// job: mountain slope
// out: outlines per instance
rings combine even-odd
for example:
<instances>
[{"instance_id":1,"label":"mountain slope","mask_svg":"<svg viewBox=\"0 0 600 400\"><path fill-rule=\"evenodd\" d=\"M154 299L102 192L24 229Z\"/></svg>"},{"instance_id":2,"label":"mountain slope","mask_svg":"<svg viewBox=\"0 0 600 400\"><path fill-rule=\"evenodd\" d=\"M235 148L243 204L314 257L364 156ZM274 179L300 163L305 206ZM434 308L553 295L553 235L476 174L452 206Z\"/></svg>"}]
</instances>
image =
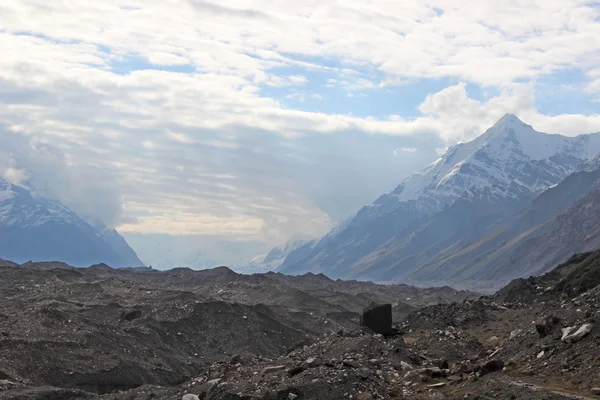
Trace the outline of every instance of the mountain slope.
<instances>
[{"instance_id":1,"label":"mountain slope","mask_svg":"<svg viewBox=\"0 0 600 400\"><path fill-rule=\"evenodd\" d=\"M139 266L143 265L126 243L121 242L117 252L103 237L103 233L98 231L61 203L50 199L35 198L25 189L0 179L0 257L20 263L30 260L37 261L50 261L57 260L80 266L87 266L102 262L116 267L127 266ZM110 235L114 243L118 242L116 231ZM127 255L125 260L119 253Z\"/></svg>"},{"instance_id":2,"label":"mountain slope","mask_svg":"<svg viewBox=\"0 0 600 400\"><path fill-rule=\"evenodd\" d=\"M432 283L436 280L464 285L474 282L487 282L490 287L496 288L513 278L533 273L540 260L529 259L540 246L534 243L534 239L546 231L562 213L569 212L570 208L579 200L593 195L590 191L600 178L600 169L593 171L580 171L571 175L557 185L545 191L522 208L497 220L487 224L483 221L480 225L484 226L479 235L472 236L473 240L457 251L444 251L436 253L429 251L429 258L424 258L424 262L416 265L412 272L405 277L407 281L425 281ZM580 251L577 245L570 247L561 245L557 249L558 256L548 262L555 265L574 251Z\"/></svg>"},{"instance_id":3,"label":"mountain slope","mask_svg":"<svg viewBox=\"0 0 600 400\"><path fill-rule=\"evenodd\" d=\"M410 176L392 192L382 196L371 205L360 210L354 218L341 229L321 240L302 259L286 260L279 271L287 273L322 272L335 277L355 277L367 279L393 279L405 276L415 268L415 263L423 263L439 252L454 253L459 252L486 232L488 226L519 209L544 190L559 183L588 159L600 152L600 134L571 137L545 134L536 131L513 115L506 115L491 128L473 141L453 146L438 160L423 170Z\"/></svg>"},{"instance_id":4,"label":"mountain slope","mask_svg":"<svg viewBox=\"0 0 600 400\"><path fill-rule=\"evenodd\" d=\"M125 239L114 229L108 228L101 220L95 220L90 222L90 224L101 238L109 244L111 248L123 261L124 265L137 267L145 265L138 257L136 253L129 245Z\"/></svg>"}]
</instances>

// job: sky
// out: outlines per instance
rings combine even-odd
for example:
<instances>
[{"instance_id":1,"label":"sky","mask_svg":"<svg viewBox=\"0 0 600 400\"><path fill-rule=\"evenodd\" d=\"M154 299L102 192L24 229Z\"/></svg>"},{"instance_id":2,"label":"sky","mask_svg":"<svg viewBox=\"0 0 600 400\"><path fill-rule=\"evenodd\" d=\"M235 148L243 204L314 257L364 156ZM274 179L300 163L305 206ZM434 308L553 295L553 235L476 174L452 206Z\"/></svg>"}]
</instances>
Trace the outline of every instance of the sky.
<instances>
[{"instance_id":1,"label":"sky","mask_svg":"<svg viewBox=\"0 0 600 400\"><path fill-rule=\"evenodd\" d=\"M99 219L127 235L219 236L228 241L253 241L270 247L297 236L319 236L432 161L450 145L476 137L508 111L540 131L573 135L600 131L600 2L580 0L483 0L467 5L463 0L405 0L292 1L108 0L94 3L86 0L0 0L0 176L58 199L86 217Z\"/></svg>"}]
</instances>

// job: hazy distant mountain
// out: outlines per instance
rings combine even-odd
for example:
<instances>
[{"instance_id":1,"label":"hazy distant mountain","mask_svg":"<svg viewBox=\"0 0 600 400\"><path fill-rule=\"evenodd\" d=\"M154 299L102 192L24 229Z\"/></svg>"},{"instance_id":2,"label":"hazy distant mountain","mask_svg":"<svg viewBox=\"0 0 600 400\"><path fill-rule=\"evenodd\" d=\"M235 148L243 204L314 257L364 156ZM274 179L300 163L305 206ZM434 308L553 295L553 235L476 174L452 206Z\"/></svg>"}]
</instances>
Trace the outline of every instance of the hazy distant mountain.
<instances>
[{"instance_id":1,"label":"hazy distant mountain","mask_svg":"<svg viewBox=\"0 0 600 400\"><path fill-rule=\"evenodd\" d=\"M541 193L562 181L588 160L600 152L600 134L582 135L575 137L545 134L536 131L513 115L506 115L491 128L473 141L450 147L442 157L425 169L410 176L392 192L382 196L372 204L361 209L353 219L315 244L300 257L293 253L284 262L280 271L286 273L323 272L331 276L349 278L353 277L379 280L410 279L418 281L453 281L458 278L456 269L441 267L445 258L458 256L488 233L490 227L496 227L498 222L518 212Z\"/></svg>"},{"instance_id":2,"label":"hazy distant mountain","mask_svg":"<svg viewBox=\"0 0 600 400\"><path fill-rule=\"evenodd\" d=\"M248 265L243 268L239 270L246 273L255 272L260 272L273 271L278 269L286 258L293 252L311 243L315 242L314 240L300 239L295 239L287 242L270 250L267 255L260 255L254 258Z\"/></svg>"},{"instance_id":3,"label":"hazy distant mountain","mask_svg":"<svg viewBox=\"0 0 600 400\"><path fill-rule=\"evenodd\" d=\"M166 269L178 267L188 267L194 269L203 269L221 266L227 266L233 269L240 269L248 265L259 254L266 254L268 249L263 243L256 241L241 241L229 240L221 236L199 235L188 235L148 234L127 232L124 236L144 262L158 269Z\"/></svg>"},{"instance_id":4,"label":"hazy distant mountain","mask_svg":"<svg viewBox=\"0 0 600 400\"><path fill-rule=\"evenodd\" d=\"M130 266L135 267L143 265L133 251L116 231L107 229L102 223L100 229L89 224L60 202L50 199L33 197L25 188L11 184L0 178L0 257L9 260L20 263L28 261L60 261L79 266L88 266L98 263L104 263L116 267Z\"/></svg>"}]
</instances>

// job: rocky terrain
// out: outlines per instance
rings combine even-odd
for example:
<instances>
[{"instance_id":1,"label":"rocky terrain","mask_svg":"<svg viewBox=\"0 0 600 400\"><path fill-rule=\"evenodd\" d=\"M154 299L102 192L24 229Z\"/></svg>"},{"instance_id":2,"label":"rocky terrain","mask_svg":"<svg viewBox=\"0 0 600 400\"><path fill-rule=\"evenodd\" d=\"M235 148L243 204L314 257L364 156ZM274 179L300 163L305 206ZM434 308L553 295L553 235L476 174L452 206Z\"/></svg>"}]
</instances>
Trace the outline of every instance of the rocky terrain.
<instances>
[{"instance_id":1,"label":"rocky terrain","mask_svg":"<svg viewBox=\"0 0 600 400\"><path fill-rule=\"evenodd\" d=\"M444 287L424 289L401 285L379 285L368 282L332 280L322 275L287 276L275 273L240 275L224 267L202 271L182 269L160 272L149 268L113 269L103 264L80 270L61 263L29 263L18 265L0 259L0 399L109 399L132 400L159 399L292 399L587 399L600 395L598 312L600 305L600 252L579 254L542 277L518 280L488 297Z\"/></svg>"}]
</instances>

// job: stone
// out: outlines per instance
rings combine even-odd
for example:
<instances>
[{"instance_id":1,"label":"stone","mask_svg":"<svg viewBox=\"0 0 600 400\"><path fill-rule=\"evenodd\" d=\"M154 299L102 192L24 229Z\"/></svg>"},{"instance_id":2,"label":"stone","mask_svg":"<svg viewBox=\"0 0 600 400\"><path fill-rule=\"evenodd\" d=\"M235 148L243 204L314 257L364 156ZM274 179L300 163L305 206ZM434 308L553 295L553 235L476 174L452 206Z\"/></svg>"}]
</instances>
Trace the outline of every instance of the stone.
<instances>
[{"instance_id":1,"label":"stone","mask_svg":"<svg viewBox=\"0 0 600 400\"><path fill-rule=\"evenodd\" d=\"M591 332L593 327L593 324L589 323L587 323L583 325L574 333L570 334L563 338L563 341L567 343L574 343L581 340Z\"/></svg>"},{"instance_id":2,"label":"stone","mask_svg":"<svg viewBox=\"0 0 600 400\"><path fill-rule=\"evenodd\" d=\"M437 383L433 384L427 386L430 388L441 388L446 386L446 383L444 382L438 382L440 383Z\"/></svg>"},{"instance_id":3,"label":"stone","mask_svg":"<svg viewBox=\"0 0 600 400\"><path fill-rule=\"evenodd\" d=\"M513 340L517 338L523 331L520 329L519 329L512 331L510 334L509 340Z\"/></svg>"},{"instance_id":4,"label":"stone","mask_svg":"<svg viewBox=\"0 0 600 400\"><path fill-rule=\"evenodd\" d=\"M445 360L440 360L436 361L435 365L439 368L442 369L450 369L448 360L444 359Z\"/></svg>"},{"instance_id":5,"label":"stone","mask_svg":"<svg viewBox=\"0 0 600 400\"><path fill-rule=\"evenodd\" d=\"M372 395L371 394L366 392L361 392L363 393L359 393L356 397L356 400L372 400L374 399Z\"/></svg>"},{"instance_id":6,"label":"stone","mask_svg":"<svg viewBox=\"0 0 600 400\"><path fill-rule=\"evenodd\" d=\"M182 400L200 400L198 395L192 394L184 394L182 398Z\"/></svg>"},{"instance_id":7,"label":"stone","mask_svg":"<svg viewBox=\"0 0 600 400\"><path fill-rule=\"evenodd\" d=\"M403 361L401 361L399 365L399 368L396 368L396 365L395 368L396 369L401 369L399 370L405 371L409 371L413 369L413 367L409 364Z\"/></svg>"},{"instance_id":8,"label":"stone","mask_svg":"<svg viewBox=\"0 0 600 400\"><path fill-rule=\"evenodd\" d=\"M262 374L269 374L278 372L286 369L287 368L283 365L279 365L277 366L273 366L267 367L262 370Z\"/></svg>"},{"instance_id":9,"label":"stone","mask_svg":"<svg viewBox=\"0 0 600 400\"><path fill-rule=\"evenodd\" d=\"M210 380L206 383L208 384L210 388L212 388L216 386L220 383L222 379L221 378L218 378Z\"/></svg>"},{"instance_id":10,"label":"stone","mask_svg":"<svg viewBox=\"0 0 600 400\"><path fill-rule=\"evenodd\" d=\"M535 326L539 336L543 338L552 333L552 332L560 323L560 318L553 316L547 316L536 321Z\"/></svg>"},{"instance_id":11,"label":"stone","mask_svg":"<svg viewBox=\"0 0 600 400\"><path fill-rule=\"evenodd\" d=\"M489 338L487 342L490 346L497 346L499 342L499 338L497 336L493 336Z\"/></svg>"},{"instance_id":12,"label":"stone","mask_svg":"<svg viewBox=\"0 0 600 400\"><path fill-rule=\"evenodd\" d=\"M386 335L390 334L392 331L392 304L380 304L382 305L372 304L363 311L360 321L361 326L366 327L370 329L377 334Z\"/></svg>"},{"instance_id":13,"label":"stone","mask_svg":"<svg viewBox=\"0 0 600 400\"><path fill-rule=\"evenodd\" d=\"M545 352L542 350L541 352L537 354L537 358L540 359L545 355Z\"/></svg>"},{"instance_id":14,"label":"stone","mask_svg":"<svg viewBox=\"0 0 600 400\"><path fill-rule=\"evenodd\" d=\"M293 393L289 393L288 395L288 399L291 400L296 400L298 397L298 395Z\"/></svg>"},{"instance_id":15,"label":"stone","mask_svg":"<svg viewBox=\"0 0 600 400\"><path fill-rule=\"evenodd\" d=\"M142 315L141 311L137 310L130 310L126 311L121 312L121 320L124 321L132 321L141 317Z\"/></svg>"},{"instance_id":16,"label":"stone","mask_svg":"<svg viewBox=\"0 0 600 400\"><path fill-rule=\"evenodd\" d=\"M600 395L600 387L595 387L591 389L591 393L593 393L595 395Z\"/></svg>"},{"instance_id":17,"label":"stone","mask_svg":"<svg viewBox=\"0 0 600 400\"><path fill-rule=\"evenodd\" d=\"M566 337L567 337L572 333L575 328L576 327L564 327L566 328L562 328L561 331L562 333L561 340L564 341Z\"/></svg>"},{"instance_id":18,"label":"stone","mask_svg":"<svg viewBox=\"0 0 600 400\"><path fill-rule=\"evenodd\" d=\"M292 377L293 376L297 375L305 371L307 367L303 366L297 366L295 367L294 367L289 370L288 371L288 376Z\"/></svg>"},{"instance_id":19,"label":"stone","mask_svg":"<svg viewBox=\"0 0 600 400\"><path fill-rule=\"evenodd\" d=\"M503 369L505 364L502 360L498 359L496 359L489 361L481 366L481 370L480 372L482 376L490 373L498 371Z\"/></svg>"},{"instance_id":20,"label":"stone","mask_svg":"<svg viewBox=\"0 0 600 400\"><path fill-rule=\"evenodd\" d=\"M241 361L241 355L237 354L237 355L232 356L230 360L230 363L234 365L240 363Z\"/></svg>"}]
</instances>

